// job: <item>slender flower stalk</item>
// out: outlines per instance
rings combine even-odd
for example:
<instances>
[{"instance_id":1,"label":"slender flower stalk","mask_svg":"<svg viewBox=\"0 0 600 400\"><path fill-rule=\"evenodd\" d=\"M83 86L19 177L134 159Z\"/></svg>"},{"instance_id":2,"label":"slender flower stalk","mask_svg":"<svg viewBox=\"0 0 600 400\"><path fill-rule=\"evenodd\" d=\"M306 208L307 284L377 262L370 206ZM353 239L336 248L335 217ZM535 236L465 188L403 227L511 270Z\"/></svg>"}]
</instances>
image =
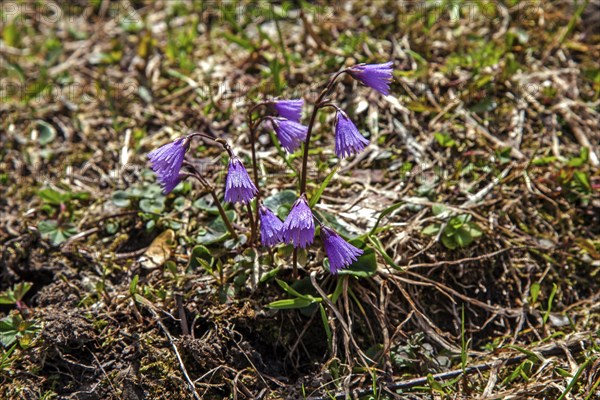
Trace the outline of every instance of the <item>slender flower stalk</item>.
<instances>
[{"instance_id":1,"label":"slender flower stalk","mask_svg":"<svg viewBox=\"0 0 600 400\"><path fill-rule=\"evenodd\" d=\"M314 104L307 130L306 138L304 141L304 150L301 174L300 193L306 192L306 182L309 147L312 131L316 118L317 113L319 109L329 104L326 96L331 92L338 77L343 74L347 73L364 84L380 92L385 95L389 95L389 86L392 79L392 62L388 62L383 64L361 64L339 71L331 76L328 82Z\"/></svg>"},{"instance_id":2,"label":"slender flower stalk","mask_svg":"<svg viewBox=\"0 0 600 400\"><path fill-rule=\"evenodd\" d=\"M321 224L320 228L320 233L327 256L329 259L330 272L335 275L341 270L347 267L357 260L359 256L363 254L363 250L359 249L347 242L342 238L332 229Z\"/></svg>"},{"instance_id":3,"label":"slender flower stalk","mask_svg":"<svg viewBox=\"0 0 600 400\"><path fill-rule=\"evenodd\" d=\"M248 110L246 117L247 122L249 129L249 135L251 148L253 176L255 185L259 188L258 175L258 169L256 155L256 148L255 144L256 138L256 130L260 123L266 119L264 117L254 121L253 117L253 113L262 107L264 107L270 104L269 102L261 102L256 104ZM258 196L260 198L260 190Z\"/></svg>"},{"instance_id":4,"label":"slender flower stalk","mask_svg":"<svg viewBox=\"0 0 600 400\"><path fill-rule=\"evenodd\" d=\"M240 160L236 157L227 141L220 138L212 139L220 144L228 154L230 158L229 169L226 181L225 196L225 201L230 202L241 202L246 204L249 212L248 214L251 227L250 243L253 243L256 233L257 218L252 215L250 200L259 194L258 190L250 178L246 170Z\"/></svg>"},{"instance_id":5,"label":"slender flower stalk","mask_svg":"<svg viewBox=\"0 0 600 400\"><path fill-rule=\"evenodd\" d=\"M306 137L304 141L304 148L302 162L300 189L301 196L305 196L307 179L307 172L309 149L310 142L312 131L316 118L318 110L327 103L326 96L331 92L338 77L348 71L344 69L332 75L325 87L319 95L313 107L307 130ZM293 277L297 277L297 248L294 248L293 255Z\"/></svg>"},{"instance_id":6,"label":"slender flower stalk","mask_svg":"<svg viewBox=\"0 0 600 400\"><path fill-rule=\"evenodd\" d=\"M249 130L249 134L251 149L251 156L253 176L254 183L257 190L254 205L255 214L252 216L251 210L249 210L251 222L251 230L250 245L253 245L257 235L256 234L257 226L259 219L259 204L261 195L258 177L258 167L256 153L256 132L257 128L265 119L265 117L260 118L254 122L253 113L262 107L268 106L270 102L261 102L256 104L248 110L246 117ZM249 205L250 209L253 205Z\"/></svg>"},{"instance_id":7,"label":"slender flower stalk","mask_svg":"<svg viewBox=\"0 0 600 400\"><path fill-rule=\"evenodd\" d=\"M250 239L249 243L252 244L254 243L256 234L258 221L258 217L253 216L253 211L251 202L246 203L248 217L250 222L251 232Z\"/></svg>"},{"instance_id":8,"label":"slender flower stalk","mask_svg":"<svg viewBox=\"0 0 600 400\"><path fill-rule=\"evenodd\" d=\"M301 195L306 192L306 183L309 147L313 127L316 120L317 113L319 109L328 103L326 96L331 92L338 77L344 73L348 72L348 70L344 69L332 75L325 87L319 95L315 103L314 104L307 130L306 137L304 141L304 150L303 154L301 175L300 190Z\"/></svg>"},{"instance_id":9,"label":"slender flower stalk","mask_svg":"<svg viewBox=\"0 0 600 400\"><path fill-rule=\"evenodd\" d=\"M183 173L183 177L192 177L198 180L201 184L210 194L227 229L232 236L233 239L237 240L239 236L238 236L217 195L213 186L205 180L200 173L190 164L185 164L193 172L189 173Z\"/></svg>"},{"instance_id":10,"label":"slender flower stalk","mask_svg":"<svg viewBox=\"0 0 600 400\"><path fill-rule=\"evenodd\" d=\"M235 241L239 238L217 195L214 186L209 183L196 168L193 164L183 160L183 166L187 168L191 173L185 172L180 175L180 179L187 177L192 177L198 180L201 184L210 194L227 229ZM218 143L228 154L230 158L234 158L233 152L226 140L219 138L209 136L198 132L195 132L188 135L186 139L190 140L195 137L200 137Z\"/></svg>"}]
</instances>

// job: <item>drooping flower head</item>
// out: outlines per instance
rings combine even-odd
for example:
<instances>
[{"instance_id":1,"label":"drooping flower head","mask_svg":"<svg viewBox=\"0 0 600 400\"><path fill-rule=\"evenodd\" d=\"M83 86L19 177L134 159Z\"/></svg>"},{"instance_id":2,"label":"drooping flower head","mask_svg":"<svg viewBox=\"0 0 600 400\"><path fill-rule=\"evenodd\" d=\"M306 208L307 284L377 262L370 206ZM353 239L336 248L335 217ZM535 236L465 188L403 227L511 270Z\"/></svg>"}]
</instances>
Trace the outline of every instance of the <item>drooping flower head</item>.
<instances>
[{"instance_id":1,"label":"drooping flower head","mask_svg":"<svg viewBox=\"0 0 600 400\"><path fill-rule=\"evenodd\" d=\"M288 153L293 153L301 144L306 138L308 128L300 123L283 118L270 118L281 145Z\"/></svg>"},{"instance_id":2,"label":"drooping flower head","mask_svg":"<svg viewBox=\"0 0 600 400\"><path fill-rule=\"evenodd\" d=\"M338 110L336 115L335 138L335 153L339 158L343 158L347 156L361 152L370 142L361 135L357 128L349 118L345 112Z\"/></svg>"},{"instance_id":3,"label":"drooping flower head","mask_svg":"<svg viewBox=\"0 0 600 400\"><path fill-rule=\"evenodd\" d=\"M234 203L235 202L248 203L258 193L258 189L256 187L242 163L237 157L231 157L229 163L229 167L225 185L225 193L224 198L226 202Z\"/></svg>"},{"instance_id":4,"label":"drooping flower head","mask_svg":"<svg viewBox=\"0 0 600 400\"><path fill-rule=\"evenodd\" d=\"M282 232L283 222L269 209L263 205L260 205L259 208L260 224L261 236L262 245L270 247L282 242Z\"/></svg>"},{"instance_id":5,"label":"drooping flower head","mask_svg":"<svg viewBox=\"0 0 600 400\"><path fill-rule=\"evenodd\" d=\"M302 194L296 201L293 206L283 224L282 233L282 237L286 243L293 243L294 247L299 247L304 248L313 242L315 229L312 211L311 210L304 194Z\"/></svg>"},{"instance_id":6,"label":"drooping flower head","mask_svg":"<svg viewBox=\"0 0 600 400\"><path fill-rule=\"evenodd\" d=\"M363 250L359 249L347 242L342 238L332 229L325 226L321 225L320 233L327 256L329 259L330 271L332 274L336 274L341 270L347 267L357 260L359 256L363 254Z\"/></svg>"},{"instance_id":7,"label":"drooping flower head","mask_svg":"<svg viewBox=\"0 0 600 400\"><path fill-rule=\"evenodd\" d=\"M166 144L151 152L147 156L151 164L151 167L157 176L164 194L167 194L173 190L181 180L179 174L184 160L185 154L189 147L189 138L185 137L181 137L172 142Z\"/></svg>"},{"instance_id":8,"label":"drooping flower head","mask_svg":"<svg viewBox=\"0 0 600 400\"><path fill-rule=\"evenodd\" d=\"M301 118L303 103L305 102L301 99L297 99L293 100L279 100L274 102L273 105L278 115L282 117L292 121L299 122Z\"/></svg>"},{"instance_id":9,"label":"drooping flower head","mask_svg":"<svg viewBox=\"0 0 600 400\"><path fill-rule=\"evenodd\" d=\"M381 64L359 64L348 69L348 71L352 77L367 86L378 91L384 95L389 95L389 88L392 77L392 62L389 62Z\"/></svg>"}]
</instances>

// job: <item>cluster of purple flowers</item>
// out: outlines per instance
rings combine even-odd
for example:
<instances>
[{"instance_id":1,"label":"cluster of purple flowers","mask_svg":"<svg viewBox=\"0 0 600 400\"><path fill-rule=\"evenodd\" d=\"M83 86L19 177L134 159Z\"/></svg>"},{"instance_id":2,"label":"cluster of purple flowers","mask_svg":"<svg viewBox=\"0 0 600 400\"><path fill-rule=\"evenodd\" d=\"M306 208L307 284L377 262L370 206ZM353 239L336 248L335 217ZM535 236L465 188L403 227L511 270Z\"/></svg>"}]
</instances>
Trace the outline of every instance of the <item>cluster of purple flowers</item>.
<instances>
[{"instance_id":1,"label":"cluster of purple flowers","mask_svg":"<svg viewBox=\"0 0 600 400\"><path fill-rule=\"evenodd\" d=\"M280 243L292 244L296 248L305 248L313 243L315 231L314 217L304 193L300 194L283 223L271 210L261 204L257 204L260 223L261 241L264 246L274 246ZM270 122L282 147L289 153L296 151L307 138L308 127L301 124L303 99L279 100L268 103L278 116L269 116L264 119ZM190 141L190 137L182 137L149 153L148 157L165 194L171 192L182 179L180 172ZM241 161L228 150L230 157L224 197L226 202L247 204L260 193ZM353 263L363 252L340 237L334 230L323 225L319 221L320 233L330 266L330 272L334 274ZM370 143L362 135L346 113L337 107L329 104L336 108L335 141L335 154L341 159L360 152ZM360 64L342 71L347 73L361 83L385 95L389 95L389 87L392 77L392 62L381 64Z\"/></svg>"},{"instance_id":2,"label":"cluster of purple flowers","mask_svg":"<svg viewBox=\"0 0 600 400\"><path fill-rule=\"evenodd\" d=\"M283 224L267 207L261 206L260 214L261 220L261 236L263 244L270 246L279 243L291 243L297 248L305 248L313 242L315 230L314 217L303 192L294 204ZM275 109L281 118L270 118L277 136L283 148L290 153L296 150L306 138L308 128L299 123L301 115L302 100L284 100L275 103ZM320 224L321 236L330 265L330 272L334 274L353 263L364 252L342 239L333 229ZM338 158L343 158L360 152L370 143L360 133L357 128L345 112L334 106L337 110L335 132L335 152ZM385 95L389 95L389 87L392 77L392 62L382 64L358 65L346 70L350 75L363 84L376 90Z\"/></svg>"},{"instance_id":3,"label":"cluster of purple flowers","mask_svg":"<svg viewBox=\"0 0 600 400\"><path fill-rule=\"evenodd\" d=\"M300 123L302 112L303 100L297 99L295 100L280 100L273 103L274 108L280 118L273 117L269 118L282 147L289 153L296 151L305 140L308 128ZM337 108L335 132L335 152L337 157L342 158L361 152L369 143L362 135L346 113ZM389 87L392 77L392 62L381 64L360 64L346 70L351 76L363 84L376 90L385 95L389 95Z\"/></svg>"},{"instance_id":4,"label":"cluster of purple flowers","mask_svg":"<svg viewBox=\"0 0 600 400\"><path fill-rule=\"evenodd\" d=\"M315 231L314 217L304 194L297 199L284 222L283 222L267 208L261 205L260 209L261 227L261 237L263 245L273 246L279 243L292 243L294 247L305 248L313 242ZM352 264L359 256L363 254L363 250L359 249L345 241L332 229L320 223L320 233L326 253L329 259L330 271L333 275Z\"/></svg>"},{"instance_id":5,"label":"cluster of purple flowers","mask_svg":"<svg viewBox=\"0 0 600 400\"><path fill-rule=\"evenodd\" d=\"M170 193L182 179L180 172L183 165L184 158L189 147L190 137L181 137L172 142L166 144L148 154L148 157L152 168L156 174L163 190L164 195ZM228 172L226 180L224 198L226 202L233 203L237 202L247 204L257 195L258 190L252 181L246 169L239 158L232 156L229 162Z\"/></svg>"}]
</instances>

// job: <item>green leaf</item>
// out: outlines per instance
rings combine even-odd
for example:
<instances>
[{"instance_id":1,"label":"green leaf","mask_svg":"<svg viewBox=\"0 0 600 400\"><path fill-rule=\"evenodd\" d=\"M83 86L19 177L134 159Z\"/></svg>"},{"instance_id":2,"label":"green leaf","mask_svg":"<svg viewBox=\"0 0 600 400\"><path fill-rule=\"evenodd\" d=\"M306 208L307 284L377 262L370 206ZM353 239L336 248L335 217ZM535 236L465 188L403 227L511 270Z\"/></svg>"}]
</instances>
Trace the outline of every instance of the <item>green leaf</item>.
<instances>
[{"instance_id":1,"label":"green leaf","mask_svg":"<svg viewBox=\"0 0 600 400\"><path fill-rule=\"evenodd\" d=\"M327 338L328 344L328 348L331 349L332 347L332 332L328 322L328 318L325 309L322 304L319 304L319 309L322 321Z\"/></svg>"},{"instance_id":2,"label":"green leaf","mask_svg":"<svg viewBox=\"0 0 600 400\"><path fill-rule=\"evenodd\" d=\"M146 230L149 232L153 230L156 225L156 221L154 219L150 219L152 220L147 221L146 226Z\"/></svg>"},{"instance_id":3,"label":"green leaf","mask_svg":"<svg viewBox=\"0 0 600 400\"><path fill-rule=\"evenodd\" d=\"M55 190L49 188L45 188L38 191L38 195L45 203L50 204L55 206L59 206L64 203L68 201L71 197L70 193L61 193Z\"/></svg>"},{"instance_id":4,"label":"green leaf","mask_svg":"<svg viewBox=\"0 0 600 400\"><path fill-rule=\"evenodd\" d=\"M457 145L456 141L453 140L448 134L436 133L435 132L434 136L440 146L448 148L452 147Z\"/></svg>"},{"instance_id":5,"label":"green leaf","mask_svg":"<svg viewBox=\"0 0 600 400\"><path fill-rule=\"evenodd\" d=\"M588 176L585 172L579 171L575 171L574 173L574 177L577 182L584 188L586 193L590 193L592 189L590 181Z\"/></svg>"},{"instance_id":6,"label":"green leaf","mask_svg":"<svg viewBox=\"0 0 600 400\"><path fill-rule=\"evenodd\" d=\"M12 23L6 24L4 27L2 34L3 39L6 44L11 47L19 47L21 39L20 30L17 26L13 21ZM12 6L17 7L16 4Z\"/></svg>"},{"instance_id":7,"label":"green leaf","mask_svg":"<svg viewBox=\"0 0 600 400\"><path fill-rule=\"evenodd\" d=\"M39 119L36 123L36 128L38 132L38 141L40 145L44 146L48 144L53 141L56 137L56 129L50 124Z\"/></svg>"},{"instance_id":8,"label":"green leaf","mask_svg":"<svg viewBox=\"0 0 600 400\"><path fill-rule=\"evenodd\" d=\"M208 245L210 244L217 243L226 239L229 235L226 224L223 220L220 215L214 220L208 224L207 229L197 236L196 240L198 244ZM224 212L232 223L235 221L236 214L234 210L229 210ZM230 243L230 245L234 245L236 243Z\"/></svg>"},{"instance_id":9,"label":"green leaf","mask_svg":"<svg viewBox=\"0 0 600 400\"><path fill-rule=\"evenodd\" d=\"M472 238L476 239L482 236L482 232L479 227L478 225L473 222L469 222L467 225L469 230L469 232L472 237Z\"/></svg>"},{"instance_id":10,"label":"green leaf","mask_svg":"<svg viewBox=\"0 0 600 400\"><path fill-rule=\"evenodd\" d=\"M371 230L369 234L372 235L374 234L382 219L384 217L397 209L403 204L405 203L401 202L400 202L388 207L381 212L374 226Z\"/></svg>"},{"instance_id":11,"label":"green leaf","mask_svg":"<svg viewBox=\"0 0 600 400\"><path fill-rule=\"evenodd\" d=\"M247 241L247 236L245 235L239 235L237 239L237 240L232 238L225 241L223 245L226 249L231 250L237 249L242 247Z\"/></svg>"},{"instance_id":12,"label":"green leaf","mask_svg":"<svg viewBox=\"0 0 600 400\"><path fill-rule=\"evenodd\" d=\"M441 238L441 240L444 246L449 249L452 250L456 249L458 246L457 242L451 237L449 236L443 235Z\"/></svg>"},{"instance_id":13,"label":"green leaf","mask_svg":"<svg viewBox=\"0 0 600 400\"><path fill-rule=\"evenodd\" d=\"M12 315L1 320L0 321L0 342L6 347L8 347L15 343L19 334L17 328L13 326Z\"/></svg>"},{"instance_id":14,"label":"green leaf","mask_svg":"<svg viewBox=\"0 0 600 400\"><path fill-rule=\"evenodd\" d=\"M444 390L442 386L439 382L435 380L432 374L428 374L427 377L427 381L429 385L430 388L434 391L438 392L442 394L445 394Z\"/></svg>"},{"instance_id":15,"label":"green leaf","mask_svg":"<svg viewBox=\"0 0 600 400\"><path fill-rule=\"evenodd\" d=\"M296 192L289 190L284 190L268 197L264 201L264 205L267 207L281 218L284 219L291 208L293 204L296 200L297 196Z\"/></svg>"},{"instance_id":16,"label":"green leaf","mask_svg":"<svg viewBox=\"0 0 600 400\"><path fill-rule=\"evenodd\" d=\"M201 265L210 267L214 264L214 259L207 248L202 245L196 245L192 250L189 263L189 268L194 269Z\"/></svg>"},{"instance_id":17,"label":"green leaf","mask_svg":"<svg viewBox=\"0 0 600 400\"><path fill-rule=\"evenodd\" d=\"M285 282L277 278L275 279L279 286L287 293L291 295L296 297L301 298L308 300L313 299L313 297L311 296L304 295L300 293L293 288Z\"/></svg>"},{"instance_id":18,"label":"green leaf","mask_svg":"<svg viewBox=\"0 0 600 400\"><path fill-rule=\"evenodd\" d=\"M510 147L506 147L496 151L496 154L501 164L505 164L511 161L511 154L512 148Z\"/></svg>"},{"instance_id":19,"label":"green leaf","mask_svg":"<svg viewBox=\"0 0 600 400\"><path fill-rule=\"evenodd\" d=\"M348 230L346 225L340 222L337 215L333 213L330 213L326 211L313 209L312 211L316 218L320 220L326 225L333 229L339 234L344 237L350 236L352 234Z\"/></svg>"},{"instance_id":20,"label":"green leaf","mask_svg":"<svg viewBox=\"0 0 600 400\"><path fill-rule=\"evenodd\" d=\"M186 202L185 201L185 197L181 196L179 197L177 197L173 202L173 206L177 211L182 212L185 210L185 206Z\"/></svg>"},{"instance_id":21,"label":"green leaf","mask_svg":"<svg viewBox=\"0 0 600 400\"><path fill-rule=\"evenodd\" d=\"M114 235L119 229L119 223L117 222L109 222L105 225L106 227L106 233L108 233L110 235Z\"/></svg>"},{"instance_id":22,"label":"green leaf","mask_svg":"<svg viewBox=\"0 0 600 400\"><path fill-rule=\"evenodd\" d=\"M543 322L545 325L550 315L551 310L553 301L558 289L557 283L553 283L553 287L550 294L547 305L547 309L543 316Z\"/></svg>"},{"instance_id":23,"label":"green leaf","mask_svg":"<svg viewBox=\"0 0 600 400\"><path fill-rule=\"evenodd\" d=\"M459 247L465 247L469 245L473 242L473 239L468 230L462 229L458 229L455 233L453 237L456 243Z\"/></svg>"},{"instance_id":24,"label":"green leaf","mask_svg":"<svg viewBox=\"0 0 600 400\"><path fill-rule=\"evenodd\" d=\"M461 214L450 219L444 230L441 239L443 245L449 249L453 250L459 247L464 247L468 246L477 238L482 237L482 232L476 223L470 221L472 216L468 214ZM435 229L429 227L425 228L431 232L435 232Z\"/></svg>"},{"instance_id":25,"label":"green leaf","mask_svg":"<svg viewBox=\"0 0 600 400\"><path fill-rule=\"evenodd\" d=\"M208 201L205 197L201 197L192 204L192 206L213 215L219 215L219 211L217 207L214 205L209 205Z\"/></svg>"},{"instance_id":26,"label":"green leaf","mask_svg":"<svg viewBox=\"0 0 600 400\"><path fill-rule=\"evenodd\" d=\"M14 304L18 301L22 300L25 295L31 288L32 284L28 282L21 282L16 284L13 288L0 293L0 304Z\"/></svg>"},{"instance_id":27,"label":"green leaf","mask_svg":"<svg viewBox=\"0 0 600 400\"><path fill-rule=\"evenodd\" d=\"M343 284L346 278L342 278L344 279L338 279L337 282L336 287L334 291L331 295L328 295L328 296L334 304L335 303L336 303L338 299L341 295L343 291Z\"/></svg>"},{"instance_id":28,"label":"green leaf","mask_svg":"<svg viewBox=\"0 0 600 400\"><path fill-rule=\"evenodd\" d=\"M129 290L130 296L134 296L136 294L137 286L139 280L139 276L140 275L136 274L131 281L129 288Z\"/></svg>"},{"instance_id":29,"label":"green leaf","mask_svg":"<svg viewBox=\"0 0 600 400\"><path fill-rule=\"evenodd\" d=\"M591 363L593 363L596 359L595 355L591 357L587 358L583 364L581 364L573 377L569 382L569 383L565 389L561 394L557 400L562 400L566 397L576 384L582 373L588 369ZM589 394L585 399L589 398ZM593 390L589 393L592 394Z\"/></svg>"},{"instance_id":30,"label":"green leaf","mask_svg":"<svg viewBox=\"0 0 600 400\"><path fill-rule=\"evenodd\" d=\"M277 57L274 57L270 63L270 67L271 75L273 79L275 90L277 94L281 93L282 86L281 83L281 65Z\"/></svg>"},{"instance_id":31,"label":"green leaf","mask_svg":"<svg viewBox=\"0 0 600 400\"><path fill-rule=\"evenodd\" d=\"M558 159L554 156L545 156L547 157L543 157L535 158L532 162L532 164L536 166L543 166L551 163L557 160Z\"/></svg>"},{"instance_id":32,"label":"green leaf","mask_svg":"<svg viewBox=\"0 0 600 400\"><path fill-rule=\"evenodd\" d=\"M18 315L10 315L0 320L0 341L4 346L9 347L18 340L23 338L22 347L27 346L31 341L31 336L40 331L40 326L34 321L29 320L27 321L22 318Z\"/></svg>"},{"instance_id":33,"label":"green leaf","mask_svg":"<svg viewBox=\"0 0 600 400\"><path fill-rule=\"evenodd\" d=\"M361 278L367 278L375 275L377 270L377 262L376 255L375 251L371 248L366 248L363 254L352 264L346 269L344 269L338 272L339 275L350 275Z\"/></svg>"},{"instance_id":34,"label":"green leaf","mask_svg":"<svg viewBox=\"0 0 600 400\"><path fill-rule=\"evenodd\" d=\"M165 206L165 197L161 196L159 196L152 198L145 198L139 201L139 205L140 209L145 212L149 213L160 214L164 210Z\"/></svg>"},{"instance_id":35,"label":"green leaf","mask_svg":"<svg viewBox=\"0 0 600 400\"><path fill-rule=\"evenodd\" d=\"M169 220L168 223L169 228L170 228L176 231L181 229L183 225L181 222L173 220Z\"/></svg>"},{"instance_id":36,"label":"green leaf","mask_svg":"<svg viewBox=\"0 0 600 400\"><path fill-rule=\"evenodd\" d=\"M14 298L17 300L22 300L26 293L30 290L33 285L32 283L28 282L21 282L17 284L13 290L14 294Z\"/></svg>"},{"instance_id":37,"label":"green leaf","mask_svg":"<svg viewBox=\"0 0 600 400\"><path fill-rule=\"evenodd\" d=\"M70 237L77 233L76 227L72 224L68 223L63 224L59 226L56 220L46 220L38 222L38 228L42 238L50 240L53 246L57 246L64 242Z\"/></svg>"},{"instance_id":38,"label":"green leaf","mask_svg":"<svg viewBox=\"0 0 600 400\"><path fill-rule=\"evenodd\" d=\"M15 344L6 351L3 351L1 356L0 357L0 372L1 372L8 369L12 364L13 360L11 357L12 354L16 348L16 344Z\"/></svg>"},{"instance_id":39,"label":"green leaf","mask_svg":"<svg viewBox=\"0 0 600 400\"><path fill-rule=\"evenodd\" d=\"M281 269L278 267L276 268L275 268L261 276L260 281L260 283L263 283L268 281L272 278L276 276L277 276Z\"/></svg>"},{"instance_id":40,"label":"green leaf","mask_svg":"<svg viewBox=\"0 0 600 400\"><path fill-rule=\"evenodd\" d=\"M210 223L209 222L208 228L216 232L219 232L223 233L228 232L227 227L220 215ZM226 210L225 213L231 222L235 221L236 214L234 210Z\"/></svg>"},{"instance_id":41,"label":"green leaf","mask_svg":"<svg viewBox=\"0 0 600 400\"><path fill-rule=\"evenodd\" d=\"M555 371L561 376L565 378L571 378L572 376L572 374L568 371L558 367L555 367Z\"/></svg>"},{"instance_id":42,"label":"green leaf","mask_svg":"<svg viewBox=\"0 0 600 400\"><path fill-rule=\"evenodd\" d=\"M153 307L155 305L147 299L145 297L138 293L136 293L133 295L133 299L135 303L142 304L149 307ZM148 286L145 287L148 288Z\"/></svg>"},{"instance_id":43,"label":"green leaf","mask_svg":"<svg viewBox=\"0 0 600 400\"><path fill-rule=\"evenodd\" d=\"M531 285L530 292L530 304L534 304L536 303L540 292L541 286L539 282L535 282Z\"/></svg>"},{"instance_id":44,"label":"green leaf","mask_svg":"<svg viewBox=\"0 0 600 400\"><path fill-rule=\"evenodd\" d=\"M213 232L205 231L196 237L196 242L201 245L208 245L220 242L226 239L230 235L226 232Z\"/></svg>"},{"instance_id":45,"label":"green leaf","mask_svg":"<svg viewBox=\"0 0 600 400\"><path fill-rule=\"evenodd\" d=\"M154 199L158 197L165 197L162 193L162 189L159 185L155 184L151 184L149 185L143 186L143 187L139 189L140 195L139 197L143 197L149 199Z\"/></svg>"},{"instance_id":46,"label":"green leaf","mask_svg":"<svg viewBox=\"0 0 600 400\"><path fill-rule=\"evenodd\" d=\"M120 27L125 31L129 33L137 33L143 29L144 25L142 21L136 16L131 14L127 14L124 18L120 18L119 23Z\"/></svg>"},{"instance_id":47,"label":"green leaf","mask_svg":"<svg viewBox=\"0 0 600 400\"><path fill-rule=\"evenodd\" d=\"M367 238L369 242L374 248L374 249L378 251L379 255L381 255L389 266L397 270L402 270L402 267L398 266L394 261L387 253L384 248L381 242L377 237L372 235L368 235Z\"/></svg>"},{"instance_id":48,"label":"green leaf","mask_svg":"<svg viewBox=\"0 0 600 400\"><path fill-rule=\"evenodd\" d=\"M233 43L235 43L247 50L251 51L255 51L255 47L251 41L247 39L240 36L237 36L228 32L224 32L223 35L224 38Z\"/></svg>"},{"instance_id":49,"label":"green leaf","mask_svg":"<svg viewBox=\"0 0 600 400\"><path fill-rule=\"evenodd\" d=\"M457 229L461 228L465 224L472 218L469 214L461 214L450 219L448 226Z\"/></svg>"},{"instance_id":50,"label":"green leaf","mask_svg":"<svg viewBox=\"0 0 600 400\"><path fill-rule=\"evenodd\" d=\"M8 70L15 73L21 83L25 83L26 79L25 74L23 69L19 64L15 62L11 62L10 60L4 60L4 61L8 67Z\"/></svg>"},{"instance_id":51,"label":"green leaf","mask_svg":"<svg viewBox=\"0 0 600 400\"><path fill-rule=\"evenodd\" d=\"M544 361L539 355L534 352L522 347L515 345L508 345L505 347L510 348L516 350L528 356L529 357L529 361L539 361L543 362Z\"/></svg>"},{"instance_id":52,"label":"green leaf","mask_svg":"<svg viewBox=\"0 0 600 400\"><path fill-rule=\"evenodd\" d=\"M446 213L449 211L444 205L440 204L434 204L432 207L432 212L434 216L439 216L444 213Z\"/></svg>"},{"instance_id":53,"label":"green leaf","mask_svg":"<svg viewBox=\"0 0 600 400\"><path fill-rule=\"evenodd\" d=\"M309 207L312 208L316 205L321 196L335 174L338 170L340 168L336 166L327 176L321 184L315 193L311 197L309 204Z\"/></svg>"},{"instance_id":54,"label":"green leaf","mask_svg":"<svg viewBox=\"0 0 600 400\"><path fill-rule=\"evenodd\" d=\"M585 147L582 147L580 151L580 155L578 157L572 158L568 161L567 166L572 167L579 167L583 165L588 162L589 156L589 148Z\"/></svg>"},{"instance_id":55,"label":"green leaf","mask_svg":"<svg viewBox=\"0 0 600 400\"><path fill-rule=\"evenodd\" d=\"M434 236L438 234L440 230L442 224L436 223L434 224L429 225L422 230L422 234L429 236Z\"/></svg>"},{"instance_id":56,"label":"green leaf","mask_svg":"<svg viewBox=\"0 0 600 400\"><path fill-rule=\"evenodd\" d=\"M279 300L269 303L268 307L272 309L293 309L304 308L310 306L314 301L302 298L295 298L293 299L289 299Z\"/></svg>"},{"instance_id":57,"label":"green leaf","mask_svg":"<svg viewBox=\"0 0 600 400\"><path fill-rule=\"evenodd\" d=\"M497 107L497 103L491 98L487 98L469 107L470 111L477 113L483 113L481 112L491 111L495 108Z\"/></svg>"},{"instance_id":58,"label":"green leaf","mask_svg":"<svg viewBox=\"0 0 600 400\"><path fill-rule=\"evenodd\" d=\"M125 208L129 207L131 204L131 202L129 198L130 197L129 193L125 191L118 190L112 193L112 200L113 204L118 207Z\"/></svg>"},{"instance_id":59,"label":"green leaf","mask_svg":"<svg viewBox=\"0 0 600 400\"><path fill-rule=\"evenodd\" d=\"M68 193L70 199L83 200L88 200L90 197L90 193L88 192L80 192L76 193Z\"/></svg>"}]
</instances>

